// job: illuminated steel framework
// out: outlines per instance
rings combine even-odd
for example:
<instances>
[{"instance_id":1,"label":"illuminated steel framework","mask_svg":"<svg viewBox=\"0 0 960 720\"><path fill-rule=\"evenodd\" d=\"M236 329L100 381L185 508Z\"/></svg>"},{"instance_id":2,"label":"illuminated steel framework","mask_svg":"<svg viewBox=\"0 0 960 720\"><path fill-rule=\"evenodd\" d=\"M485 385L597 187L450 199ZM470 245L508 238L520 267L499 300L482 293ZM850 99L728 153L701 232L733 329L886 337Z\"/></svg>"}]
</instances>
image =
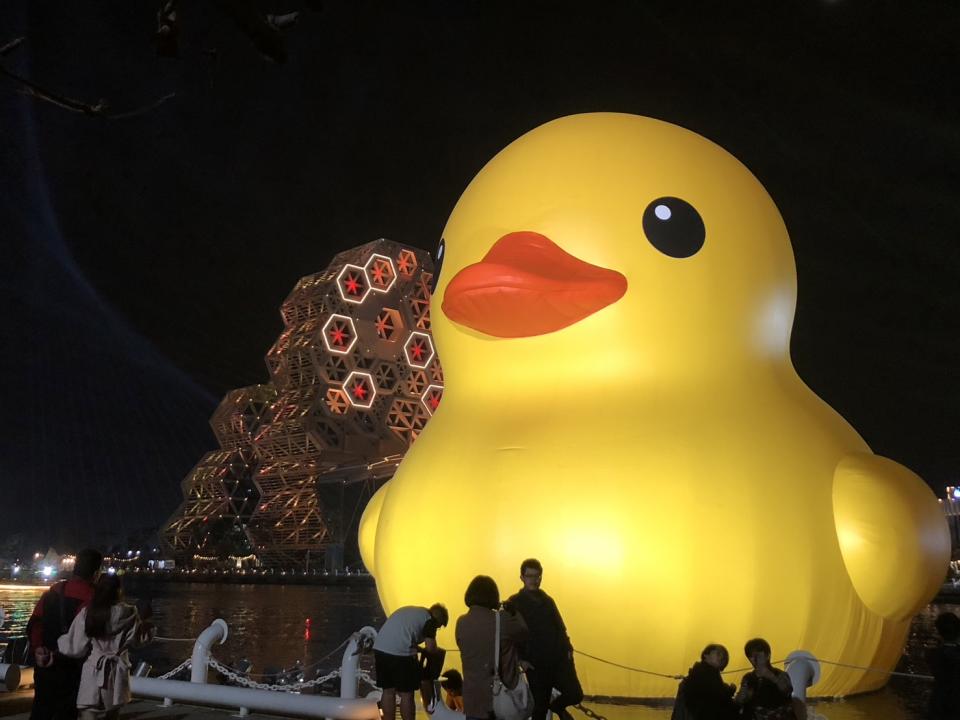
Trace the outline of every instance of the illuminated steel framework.
<instances>
[{"instance_id":1,"label":"illuminated steel framework","mask_svg":"<svg viewBox=\"0 0 960 720\"><path fill-rule=\"evenodd\" d=\"M206 454L182 482L184 501L162 530L163 540L181 563L194 564L203 560L240 565L252 559L265 566L305 569L316 567L333 548L339 553L354 533L358 512L379 481L390 477L405 452L420 433L443 395L443 376L430 333L429 303L432 262L425 252L382 239L339 254L325 271L301 278L281 307L284 329L265 357L271 382L228 392L210 420L221 449ZM352 518L343 509L352 504Z\"/></svg>"}]
</instances>

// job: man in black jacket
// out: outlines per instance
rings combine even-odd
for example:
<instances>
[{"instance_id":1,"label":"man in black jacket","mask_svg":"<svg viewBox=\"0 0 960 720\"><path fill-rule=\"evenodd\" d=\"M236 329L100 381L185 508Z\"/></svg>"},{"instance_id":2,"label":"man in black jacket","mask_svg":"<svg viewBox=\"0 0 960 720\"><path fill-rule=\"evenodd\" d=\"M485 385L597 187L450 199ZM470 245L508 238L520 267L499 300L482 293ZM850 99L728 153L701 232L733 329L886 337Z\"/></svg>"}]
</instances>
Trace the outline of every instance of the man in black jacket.
<instances>
[{"instance_id":1,"label":"man in black jacket","mask_svg":"<svg viewBox=\"0 0 960 720\"><path fill-rule=\"evenodd\" d=\"M739 707L732 701L736 686L724 683L721 673L728 664L729 656L725 647L717 644L710 644L702 651L700 660L691 667L687 675L680 684L671 720L684 720L688 718L695 720L735 720L739 715Z\"/></svg>"},{"instance_id":2,"label":"man in black jacket","mask_svg":"<svg viewBox=\"0 0 960 720\"><path fill-rule=\"evenodd\" d=\"M564 624L554 600L540 589L543 569L539 561L531 558L523 561L521 568L522 589L505 603L505 607L520 612L529 630L528 640L520 649L521 662L526 668L534 703L533 720L544 720L548 709L563 720L572 718L566 708L582 702L583 694L573 660L573 650ZM551 694L555 687L561 694L551 702Z\"/></svg>"}]
</instances>

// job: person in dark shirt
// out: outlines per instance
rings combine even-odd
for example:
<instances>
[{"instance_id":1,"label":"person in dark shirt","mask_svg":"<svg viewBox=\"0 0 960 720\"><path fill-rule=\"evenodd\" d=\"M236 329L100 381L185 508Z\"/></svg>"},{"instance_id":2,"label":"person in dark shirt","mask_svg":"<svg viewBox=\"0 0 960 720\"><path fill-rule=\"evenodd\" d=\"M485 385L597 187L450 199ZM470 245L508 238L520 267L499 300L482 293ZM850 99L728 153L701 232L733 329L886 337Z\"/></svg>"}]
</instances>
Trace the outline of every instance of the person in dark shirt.
<instances>
[{"instance_id":1,"label":"person in dark shirt","mask_svg":"<svg viewBox=\"0 0 960 720\"><path fill-rule=\"evenodd\" d=\"M735 700L742 708L741 717L745 720L796 720L796 715L792 698L793 687L788 674L771 666L771 647L763 638L753 638L746 643L744 652L753 667L752 671L745 674Z\"/></svg>"},{"instance_id":2,"label":"person in dark shirt","mask_svg":"<svg viewBox=\"0 0 960 720\"><path fill-rule=\"evenodd\" d=\"M733 701L733 696L736 689L734 685L724 683L721 673L729 661L728 650L722 645L710 644L701 652L701 660L690 668L687 675L680 684L671 720L684 720L688 718L695 720L733 720L739 717L739 708Z\"/></svg>"},{"instance_id":3,"label":"person in dark shirt","mask_svg":"<svg viewBox=\"0 0 960 720\"><path fill-rule=\"evenodd\" d=\"M960 618L952 612L943 612L935 619L935 626L941 638L939 645L927 652L927 660L934 678L934 683L930 698L927 716L929 720L955 720L960 717L960 641Z\"/></svg>"},{"instance_id":4,"label":"person in dark shirt","mask_svg":"<svg viewBox=\"0 0 960 720\"><path fill-rule=\"evenodd\" d=\"M27 631L36 666L34 677L34 696L29 720L74 720L77 716L77 700L82 662L60 655L57 651L58 637L68 631L73 620L80 610L91 601L94 591L94 584L102 562L102 554L92 549L84 549L77 555L71 579L57 583L42 594L28 622Z\"/></svg>"},{"instance_id":5,"label":"person in dark shirt","mask_svg":"<svg viewBox=\"0 0 960 720\"><path fill-rule=\"evenodd\" d=\"M563 720L572 718L566 708L582 701L583 693L576 671L573 659L573 649L561 616L554 600L540 588L543 570L539 561L531 558L523 561L520 570L520 577L524 587L504 604L504 609L519 612L529 630L528 640L520 647L520 656L527 673L535 705L531 720L544 720L548 709ZM561 693L551 703L551 694L554 687Z\"/></svg>"}]
</instances>

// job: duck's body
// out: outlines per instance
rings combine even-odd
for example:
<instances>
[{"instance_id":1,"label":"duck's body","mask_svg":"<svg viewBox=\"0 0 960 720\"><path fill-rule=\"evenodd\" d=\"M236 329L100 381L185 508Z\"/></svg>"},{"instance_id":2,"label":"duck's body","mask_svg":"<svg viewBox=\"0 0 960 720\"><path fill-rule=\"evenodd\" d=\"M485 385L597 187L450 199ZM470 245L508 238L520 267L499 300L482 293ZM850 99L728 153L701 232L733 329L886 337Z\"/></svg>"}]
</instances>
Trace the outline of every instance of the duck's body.
<instances>
[{"instance_id":1,"label":"duck's body","mask_svg":"<svg viewBox=\"0 0 960 720\"><path fill-rule=\"evenodd\" d=\"M750 637L763 636L782 654L801 648L838 663L893 668L913 612L928 600L942 576L945 527L931 492L910 472L874 455L853 429L804 385L792 367L787 349L796 290L792 257L780 216L755 178L725 152L692 133L647 118L590 114L556 121L522 138L491 162L465 192L444 233L447 251L434 305L434 333L447 378L444 402L391 481L372 501L361 524L361 545L387 611L409 602L446 601L454 613L469 579L480 573L493 575L504 593L515 584L520 560L537 556L547 569L545 585L558 601L575 647L591 655L665 674L679 674L709 641L738 648ZM681 195L703 219L705 241L651 250L639 217L647 203L662 196L672 202ZM587 694L648 697L672 695L676 681L620 670L580 656L578 664ZM815 694L841 695L882 686L884 675L827 666ZM591 264L578 277L546 242ZM513 266L553 252L531 281ZM864 486L886 494L879 509ZM667 169L657 175L637 167L642 162ZM687 206L673 203L674 220ZM887 581L898 572L903 588ZM499 284L491 296L491 271Z\"/></svg>"}]
</instances>

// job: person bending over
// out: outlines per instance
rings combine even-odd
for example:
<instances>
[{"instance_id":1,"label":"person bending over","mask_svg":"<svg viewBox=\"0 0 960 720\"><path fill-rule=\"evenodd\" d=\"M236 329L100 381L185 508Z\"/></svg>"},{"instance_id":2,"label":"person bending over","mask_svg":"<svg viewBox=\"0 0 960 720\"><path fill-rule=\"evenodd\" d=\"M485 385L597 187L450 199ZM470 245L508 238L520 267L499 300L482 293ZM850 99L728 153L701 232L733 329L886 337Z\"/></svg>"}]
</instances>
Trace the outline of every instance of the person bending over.
<instances>
[{"instance_id":1,"label":"person bending over","mask_svg":"<svg viewBox=\"0 0 960 720\"><path fill-rule=\"evenodd\" d=\"M448 624L449 615L445 607L438 603L428 608L416 606L401 607L391 614L379 631L373 646L375 658L375 671L378 684L382 690L381 704L383 712L383 720L395 720L397 696L400 700L400 713L402 720L414 720L415 711L414 692L420 687L421 667L417 657L419 645L423 642L426 652L433 653L437 651L436 638L437 629Z\"/></svg>"}]
</instances>

